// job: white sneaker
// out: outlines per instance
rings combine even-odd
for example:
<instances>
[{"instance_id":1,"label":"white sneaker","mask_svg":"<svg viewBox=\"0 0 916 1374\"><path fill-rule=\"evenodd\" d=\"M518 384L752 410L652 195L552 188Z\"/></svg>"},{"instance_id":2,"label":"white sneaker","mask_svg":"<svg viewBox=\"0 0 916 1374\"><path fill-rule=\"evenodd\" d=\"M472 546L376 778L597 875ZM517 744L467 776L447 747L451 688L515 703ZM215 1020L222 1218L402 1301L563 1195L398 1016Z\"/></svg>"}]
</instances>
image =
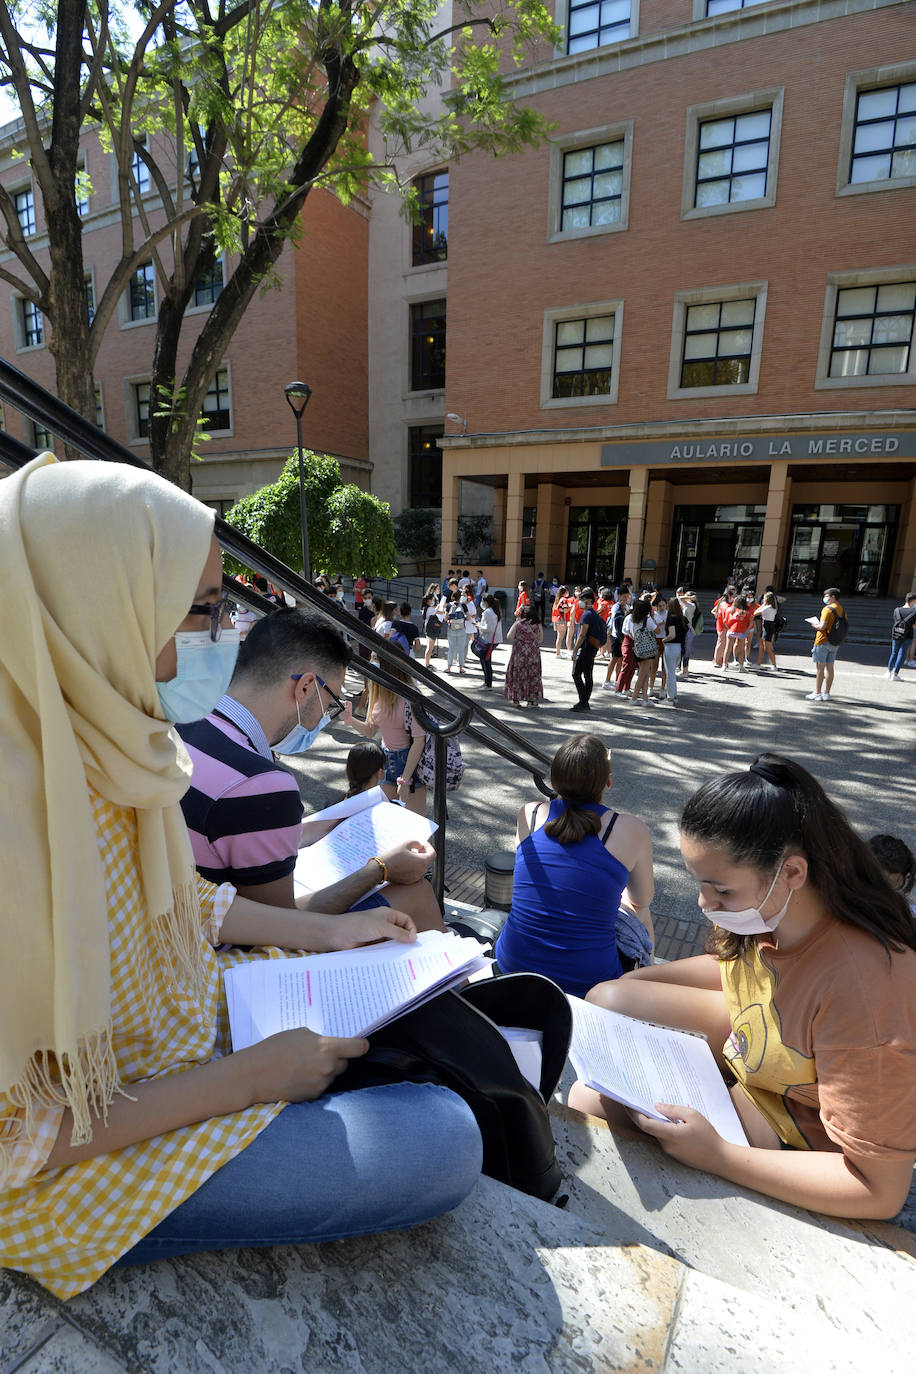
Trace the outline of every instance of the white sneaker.
<instances>
[{"instance_id":1,"label":"white sneaker","mask_svg":"<svg viewBox=\"0 0 916 1374\"><path fill-rule=\"evenodd\" d=\"M817 692L813 692L809 694L808 693L805 699L811 701L822 701L824 698L821 693Z\"/></svg>"},{"instance_id":2,"label":"white sneaker","mask_svg":"<svg viewBox=\"0 0 916 1374\"><path fill-rule=\"evenodd\" d=\"M892 675L890 680L898 682L902 681L902 679L899 672Z\"/></svg>"},{"instance_id":3,"label":"white sneaker","mask_svg":"<svg viewBox=\"0 0 916 1374\"><path fill-rule=\"evenodd\" d=\"M825 691L821 693L821 702L829 702L832 700L831 696L829 692Z\"/></svg>"},{"instance_id":4,"label":"white sneaker","mask_svg":"<svg viewBox=\"0 0 916 1374\"><path fill-rule=\"evenodd\" d=\"M602 690L614 691L615 689L614 683L611 681L605 681L602 685Z\"/></svg>"}]
</instances>

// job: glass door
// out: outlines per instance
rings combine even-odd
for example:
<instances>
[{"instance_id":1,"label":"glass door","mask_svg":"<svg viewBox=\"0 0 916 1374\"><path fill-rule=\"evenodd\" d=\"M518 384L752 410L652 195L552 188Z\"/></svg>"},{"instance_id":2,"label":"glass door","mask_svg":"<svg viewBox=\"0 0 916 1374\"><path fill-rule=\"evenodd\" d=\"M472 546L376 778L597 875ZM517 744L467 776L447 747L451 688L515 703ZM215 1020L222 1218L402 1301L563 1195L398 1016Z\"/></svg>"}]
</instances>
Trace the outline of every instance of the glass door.
<instances>
[{"instance_id":1,"label":"glass door","mask_svg":"<svg viewBox=\"0 0 916 1374\"><path fill-rule=\"evenodd\" d=\"M855 587L860 526L852 523L846 524L832 523L822 530L820 559L815 590L820 591L827 587L836 586L844 593L852 592Z\"/></svg>"},{"instance_id":2,"label":"glass door","mask_svg":"<svg viewBox=\"0 0 916 1374\"><path fill-rule=\"evenodd\" d=\"M697 524L682 524L677 527L674 557L672 564L671 582L676 586L693 586L696 582L696 570L701 526Z\"/></svg>"},{"instance_id":3,"label":"glass door","mask_svg":"<svg viewBox=\"0 0 916 1374\"><path fill-rule=\"evenodd\" d=\"M787 590L814 591L817 574L817 567L821 546L822 526L813 524L797 524L793 530L788 572L786 584Z\"/></svg>"},{"instance_id":4,"label":"glass door","mask_svg":"<svg viewBox=\"0 0 916 1374\"><path fill-rule=\"evenodd\" d=\"M856 578L856 591L860 593L879 595L885 590L888 570L885 566L885 561L888 551L891 526L884 524L864 527Z\"/></svg>"}]
</instances>

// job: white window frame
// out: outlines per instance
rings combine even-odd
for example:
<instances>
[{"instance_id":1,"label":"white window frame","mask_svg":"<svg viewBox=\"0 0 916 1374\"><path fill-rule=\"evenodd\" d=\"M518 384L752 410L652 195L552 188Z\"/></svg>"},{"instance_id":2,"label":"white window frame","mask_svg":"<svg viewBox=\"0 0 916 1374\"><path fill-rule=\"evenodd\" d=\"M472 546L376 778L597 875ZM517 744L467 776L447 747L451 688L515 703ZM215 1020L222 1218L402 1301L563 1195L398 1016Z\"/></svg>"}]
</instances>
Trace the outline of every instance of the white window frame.
<instances>
[{"instance_id":1,"label":"white window frame","mask_svg":"<svg viewBox=\"0 0 916 1374\"><path fill-rule=\"evenodd\" d=\"M849 182L858 94L883 87L916 81L916 59L907 62L848 73L845 82L839 145L836 190L837 197L899 190L916 185L916 175L856 183Z\"/></svg>"},{"instance_id":2,"label":"white window frame","mask_svg":"<svg viewBox=\"0 0 916 1374\"><path fill-rule=\"evenodd\" d=\"M13 330L16 353L32 352L47 347L47 321L39 307L35 307L42 316L42 340L37 343L27 343L24 316L24 308L28 298L19 293L11 293L11 300L13 319Z\"/></svg>"},{"instance_id":3,"label":"white window frame","mask_svg":"<svg viewBox=\"0 0 916 1374\"><path fill-rule=\"evenodd\" d=\"M224 361L219 365L214 376L214 383L220 372L225 372L227 381L229 420L228 427L220 429L209 429L203 432L210 436L231 436L234 432L234 418L231 367L229 361ZM202 402L200 414L202 418L205 413Z\"/></svg>"},{"instance_id":4,"label":"white window frame","mask_svg":"<svg viewBox=\"0 0 916 1374\"><path fill-rule=\"evenodd\" d=\"M633 119L560 136L551 141L549 157L548 228L547 243L563 242L626 231L628 227L634 124ZM620 209L620 219L616 222L567 230L561 228L564 158L567 153L623 140L624 144Z\"/></svg>"},{"instance_id":5,"label":"white window frame","mask_svg":"<svg viewBox=\"0 0 916 1374\"><path fill-rule=\"evenodd\" d=\"M687 110L681 212L682 221L769 208L775 205L784 96L784 88L779 87L691 106ZM766 193L762 197L708 206L695 206L697 165L699 147L700 125L714 120L755 113L770 109L771 120L766 175Z\"/></svg>"},{"instance_id":6,"label":"white window frame","mask_svg":"<svg viewBox=\"0 0 916 1374\"><path fill-rule=\"evenodd\" d=\"M582 59L591 53L609 49L639 36L640 0L630 0L629 32L627 36L572 53L568 49L570 0L563 0L557 8L563 12L563 20L560 26L562 30L562 42L555 52L556 57L569 57L573 59Z\"/></svg>"},{"instance_id":7,"label":"white window frame","mask_svg":"<svg viewBox=\"0 0 916 1374\"><path fill-rule=\"evenodd\" d=\"M675 295L667 392L667 399L697 399L708 397L752 395L758 392L768 281L757 281L748 283L722 285L679 291ZM701 387L682 387L680 383L686 327L687 308L694 305L720 303L750 297L756 298L748 383Z\"/></svg>"},{"instance_id":8,"label":"white window frame","mask_svg":"<svg viewBox=\"0 0 916 1374\"><path fill-rule=\"evenodd\" d=\"M548 410L616 405L618 397L624 302L623 298L595 302L582 303L545 310L543 320L541 370L540 409ZM563 321L587 319L612 314L614 321L613 357L611 372L611 384L609 392L598 396L568 397L553 397L555 357L555 326Z\"/></svg>"},{"instance_id":9,"label":"white window frame","mask_svg":"<svg viewBox=\"0 0 916 1374\"><path fill-rule=\"evenodd\" d=\"M868 287L899 283L916 282L916 262L901 266L828 273L815 382L815 390L827 390L875 387L912 386L916 381L916 338L911 345L909 370L905 373L879 374L839 377L829 377L832 351L837 297L839 290L860 286Z\"/></svg>"},{"instance_id":10,"label":"white window frame","mask_svg":"<svg viewBox=\"0 0 916 1374\"><path fill-rule=\"evenodd\" d=\"M157 276L155 270L155 265L151 260L139 264L131 275L121 297L121 329L139 328L155 324L158 316L158 305ZM134 274L148 266L153 268L153 286L154 310L152 314L138 319L132 319L131 296L131 285Z\"/></svg>"}]
</instances>

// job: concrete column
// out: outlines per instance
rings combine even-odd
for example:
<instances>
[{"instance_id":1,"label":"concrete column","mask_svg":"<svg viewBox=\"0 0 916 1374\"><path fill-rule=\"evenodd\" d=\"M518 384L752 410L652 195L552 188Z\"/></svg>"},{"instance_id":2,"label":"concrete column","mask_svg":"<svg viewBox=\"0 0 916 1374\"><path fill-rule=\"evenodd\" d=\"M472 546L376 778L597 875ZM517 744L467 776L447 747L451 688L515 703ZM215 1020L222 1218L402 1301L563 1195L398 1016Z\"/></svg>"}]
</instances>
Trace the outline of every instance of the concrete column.
<instances>
[{"instance_id":1,"label":"concrete column","mask_svg":"<svg viewBox=\"0 0 916 1374\"><path fill-rule=\"evenodd\" d=\"M672 485L668 480L654 480L649 483L646 511L643 548L643 560L652 559L656 562L656 573L648 579L655 582L657 586L662 586L666 580L673 508Z\"/></svg>"},{"instance_id":2,"label":"concrete column","mask_svg":"<svg viewBox=\"0 0 916 1374\"><path fill-rule=\"evenodd\" d=\"M541 483L538 488L536 539L535 544L535 573L542 569L548 579L555 573L559 577L564 570L564 546L565 520L564 489L552 483Z\"/></svg>"},{"instance_id":3,"label":"concrete column","mask_svg":"<svg viewBox=\"0 0 916 1374\"><path fill-rule=\"evenodd\" d=\"M788 473L788 463L775 461L771 466L766 511L757 581L758 589L768 585L779 586L784 582L789 553L788 542L790 536L792 479Z\"/></svg>"},{"instance_id":4,"label":"concrete column","mask_svg":"<svg viewBox=\"0 0 916 1374\"><path fill-rule=\"evenodd\" d=\"M640 565L642 561L648 488L648 470L644 468L635 468L630 470L629 483L629 503L623 576L631 576L634 586L638 589Z\"/></svg>"},{"instance_id":5,"label":"concrete column","mask_svg":"<svg viewBox=\"0 0 916 1374\"><path fill-rule=\"evenodd\" d=\"M443 458L441 540L441 552L440 561L443 567L454 566L458 544L457 533L457 524L459 509L459 471L457 462L446 453Z\"/></svg>"},{"instance_id":6,"label":"concrete column","mask_svg":"<svg viewBox=\"0 0 916 1374\"><path fill-rule=\"evenodd\" d=\"M504 557L507 580L516 581L522 576L521 555L525 477L524 471L510 472L508 476L508 487L506 492L505 521L505 548Z\"/></svg>"}]
</instances>

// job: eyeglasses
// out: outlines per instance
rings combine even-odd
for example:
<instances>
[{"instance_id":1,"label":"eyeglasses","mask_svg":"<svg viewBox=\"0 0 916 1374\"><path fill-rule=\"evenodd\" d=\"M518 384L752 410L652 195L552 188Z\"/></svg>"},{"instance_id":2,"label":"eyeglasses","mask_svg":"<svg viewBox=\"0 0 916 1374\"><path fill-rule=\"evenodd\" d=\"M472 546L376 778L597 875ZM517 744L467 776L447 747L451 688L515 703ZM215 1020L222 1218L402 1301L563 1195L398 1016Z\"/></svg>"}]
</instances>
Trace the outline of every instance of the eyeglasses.
<instances>
[{"instance_id":1,"label":"eyeglasses","mask_svg":"<svg viewBox=\"0 0 916 1374\"><path fill-rule=\"evenodd\" d=\"M190 606L188 614L192 615L209 616L210 622L210 634L213 643L219 640L223 629L222 619L230 599L227 593L216 602L212 603L195 603Z\"/></svg>"},{"instance_id":2,"label":"eyeglasses","mask_svg":"<svg viewBox=\"0 0 916 1374\"><path fill-rule=\"evenodd\" d=\"M319 687L324 689L331 699L331 705L325 707L330 721L335 720L346 711L346 706L322 678L316 674L315 680ZM304 674L291 674L291 679L298 682Z\"/></svg>"}]
</instances>

